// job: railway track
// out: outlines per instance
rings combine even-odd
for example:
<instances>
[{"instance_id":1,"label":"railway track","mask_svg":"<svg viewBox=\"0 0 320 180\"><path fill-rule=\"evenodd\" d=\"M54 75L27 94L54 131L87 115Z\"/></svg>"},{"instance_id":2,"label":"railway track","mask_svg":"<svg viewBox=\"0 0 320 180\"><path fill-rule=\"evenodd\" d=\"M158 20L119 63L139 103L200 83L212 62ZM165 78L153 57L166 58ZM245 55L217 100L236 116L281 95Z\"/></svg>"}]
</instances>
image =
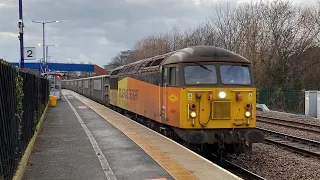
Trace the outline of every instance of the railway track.
<instances>
[{"instance_id":1,"label":"railway track","mask_svg":"<svg viewBox=\"0 0 320 180\"><path fill-rule=\"evenodd\" d=\"M221 159L223 160L221 162L220 156L213 154L207 155L209 154L204 154L196 152L197 153L203 157L209 160L223 168L227 170L241 178L245 180L266 180L266 179L244 168L236 164L225 158ZM150 129L149 127L142 123L138 121L135 122L137 122L142 125ZM135 121L134 120L130 118L130 116L125 115L127 114L122 114L133 121ZM180 144L182 143L175 141ZM157 133L159 133L158 131Z\"/></svg>"},{"instance_id":2,"label":"railway track","mask_svg":"<svg viewBox=\"0 0 320 180\"><path fill-rule=\"evenodd\" d=\"M224 163L225 169L227 169L241 178L245 180L266 180L266 179L252 172L237 165L227 160L223 160L225 161L221 163Z\"/></svg>"},{"instance_id":3,"label":"railway track","mask_svg":"<svg viewBox=\"0 0 320 180\"><path fill-rule=\"evenodd\" d=\"M278 146L280 146L289 150L300 153L306 156L319 158L320 160L320 142L318 141L303 138L277 132L257 127L256 129L263 131L266 135L265 140L268 143L274 144Z\"/></svg>"},{"instance_id":4,"label":"railway track","mask_svg":"<svg viewBox=\"0 0 320 180\"><path fill-rule=\"evenodd\" d=\"M257 114L257 121L260 122L277 125L287 127L301 130L309 132L317 133L320 134L320 126L318 125L308 123L292 121L290 120L285 120L277 118L272 118L264 116L258 116Z\"/></svg>"},{"instance_id":5,"label":"railway track","mask_svg":"<svg viewBox=\"0 0 320 180\"><path fill-rule=\"evenodd\" d=\"M245 180L266 180L266 179L246 169L235 164L229 160L227 159L223 159L223 161L220 160L220 157L214 154L206 155L201 154L202 156L206 158L223 168L227 170L241 178Z\"/></svg>"}]
</instances>

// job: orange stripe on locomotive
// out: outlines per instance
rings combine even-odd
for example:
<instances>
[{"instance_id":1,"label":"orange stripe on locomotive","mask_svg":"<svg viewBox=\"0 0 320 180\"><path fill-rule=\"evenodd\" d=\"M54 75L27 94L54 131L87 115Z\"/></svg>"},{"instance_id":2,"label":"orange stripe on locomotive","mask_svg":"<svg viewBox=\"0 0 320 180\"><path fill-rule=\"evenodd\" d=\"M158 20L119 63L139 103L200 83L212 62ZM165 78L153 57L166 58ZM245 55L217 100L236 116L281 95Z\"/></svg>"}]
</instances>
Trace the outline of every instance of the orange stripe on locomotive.
<instances>
[{"instance_id":1,"label":"orange stripe on locomotive","mask_svg":"<svg viewBox=\"0 0 320 180\"><path fill-rule=\"evenodd\" d=\"M176 127L180 127L180 103L179 99L180 95L180 88L164 88L145 82L135 79L127 77L118 81L118 90L110 90L114 91L111 96L110 100L111 104L117 106L145 117L149 118L158 122L164 123ZM161 112L163 115L166 110L166 116L167 121L161 118ZM163 109L161 103L165 103L167 109ZM117 91L117 93L114 92Z\"/></svg>"}]
</instances>

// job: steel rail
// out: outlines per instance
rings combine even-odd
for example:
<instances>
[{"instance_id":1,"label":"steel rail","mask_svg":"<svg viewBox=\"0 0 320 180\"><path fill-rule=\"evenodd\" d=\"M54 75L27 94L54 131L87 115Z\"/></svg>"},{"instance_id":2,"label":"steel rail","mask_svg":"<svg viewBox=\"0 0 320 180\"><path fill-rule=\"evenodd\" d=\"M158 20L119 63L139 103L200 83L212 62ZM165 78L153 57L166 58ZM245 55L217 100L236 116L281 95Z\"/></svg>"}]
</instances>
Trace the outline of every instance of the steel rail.
<instances>
[{"instance_id":1,"label":"steel rail","mask_svg":"<svg viewBox=\"0 0 320 180\"><path fill-rule=\"evenodd\" d=\"M241 178L245 180L266 180L266 179L244 168L236 164L225 158L221 159L223 160L221 161L219 156L214 154L209 154L211 155L203 155L204 157L218 165L223 168L227 170Z\"/></svg>"},{"instance_id":2,"label":"steel rail","mask_svg":"<svg viewBox=\"0 0 320 180\"><path fill-rule=\"evenodd\" d=\"M262 116L257 116L257 121L260 122L267 123L271 124L278 125L291 128L302 130L320 134L320 126L318 125L307 123L298 122L289 120L285 120L277 118L273 118ZM265 119L260 119L263 118ZM267 119L269 120L264 120Z\"/></svg>"},{"instance_id":3,"label":"steel rail","mask_svg":"<svg viewBox=\"0 0 320 180\"><path fill-rule=\"evenodd\" d=\"M302 153L302 154L315 157L320 158L320 142L318 141L303 138L286 134L257 127L256 129L263 131L267 135L265 138L265 142L277 145L287 149L292 150L296 152Z\"/></svg>"}]
</instances>

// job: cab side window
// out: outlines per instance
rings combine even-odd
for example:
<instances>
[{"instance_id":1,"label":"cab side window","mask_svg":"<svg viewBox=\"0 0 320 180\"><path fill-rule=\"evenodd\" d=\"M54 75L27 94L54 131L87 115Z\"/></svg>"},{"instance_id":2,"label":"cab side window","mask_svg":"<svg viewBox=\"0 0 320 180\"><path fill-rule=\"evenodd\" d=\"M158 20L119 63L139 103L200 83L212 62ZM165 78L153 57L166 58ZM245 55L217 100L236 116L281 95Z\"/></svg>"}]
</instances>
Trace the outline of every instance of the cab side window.
<instances>
[{"instance_id":1,"label":"cab side window","mask_svg":"<svg viewBox=\"0 0 320 180\"><path fill-rule=\"evenodd\" d=\"M165 85L163 84L168 83L168 68L167 67L163 67L162 76L162 84Z\"/></svg>"},{"instance_id":2,"label":"cab side window","mask_svg":"<svg viewBox=\"0 0 320 180\"><path fill-rule=\"evenodd\" d=\"M177 83L176 78L177 80L176 76L177 78L176 73L177 75L176 70L178 68L174 67L170 67L169 70L169 85L171 86L175 86Z\"/></svg>"}]
</instances>

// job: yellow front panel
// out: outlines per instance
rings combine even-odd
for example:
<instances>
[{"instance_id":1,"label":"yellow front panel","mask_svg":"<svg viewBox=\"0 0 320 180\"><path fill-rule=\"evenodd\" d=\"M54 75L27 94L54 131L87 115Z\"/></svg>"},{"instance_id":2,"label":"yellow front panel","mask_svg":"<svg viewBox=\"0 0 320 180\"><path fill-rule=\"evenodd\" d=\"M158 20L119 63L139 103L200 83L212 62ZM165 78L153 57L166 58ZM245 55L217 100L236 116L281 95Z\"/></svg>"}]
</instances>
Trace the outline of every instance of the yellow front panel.
<instances>
[{"instance_id":1,"label":"yellow front panel","mask_svg":"<svg viewBox=\"0 0 320 180\"><path fill-rule=\"evenodd\" d=\"M248 128L252 128L256 126L256 107L255 109L256 101L256 89L251 87L247 88L193 88L181 89L180 117L180 127L183 128ZM196 105L196 110L193 111L196 113L196 118L191 118L190 114L193 110L188 107L188 103L191 107L191 103ZM220 99L218 94L222 91L226 93L226 98ZM248 103L252 104L251 110L246 110L244 106ZM245 111L249 111L251 115L249 118L245 118ZM237 102L236 98L238 92L239 96L242 100ZM201 95L200 101L197 101L197 93ZM192 119L194 119L194 124L192 127ZM212 101L210 101L210 96L212 97Z\"/></svg>"}]
</instances>

